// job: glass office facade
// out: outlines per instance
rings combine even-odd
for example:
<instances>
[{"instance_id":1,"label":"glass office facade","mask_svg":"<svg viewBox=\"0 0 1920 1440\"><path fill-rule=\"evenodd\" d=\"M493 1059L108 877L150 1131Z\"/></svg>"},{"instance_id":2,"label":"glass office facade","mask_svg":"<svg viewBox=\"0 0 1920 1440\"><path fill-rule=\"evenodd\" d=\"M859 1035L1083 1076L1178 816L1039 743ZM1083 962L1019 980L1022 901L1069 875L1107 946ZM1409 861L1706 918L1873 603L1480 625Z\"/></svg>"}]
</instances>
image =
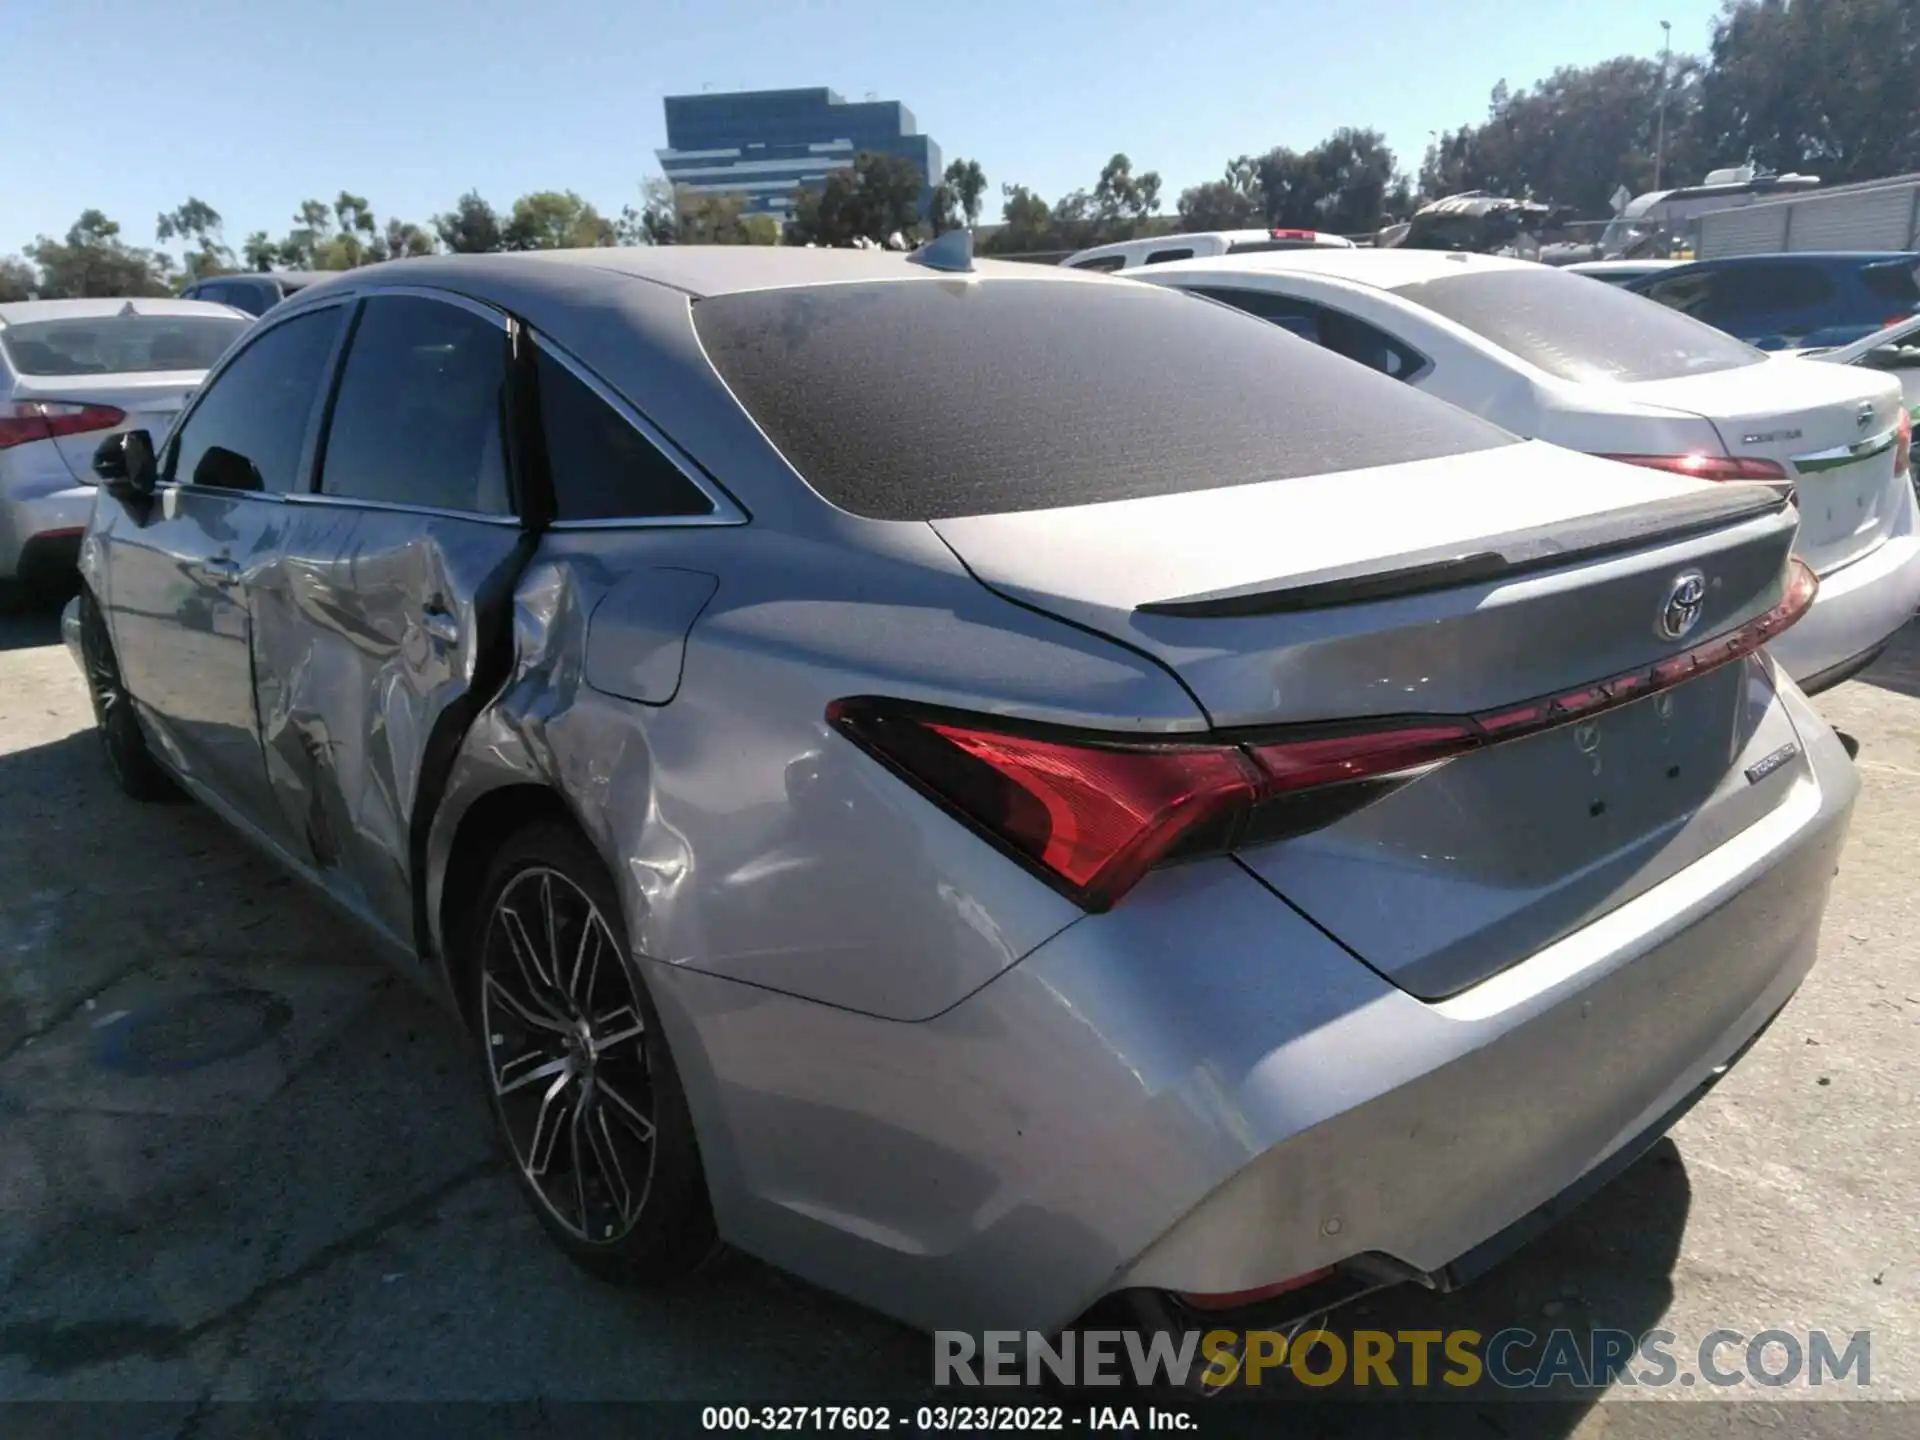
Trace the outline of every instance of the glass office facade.
<instances>
[{"instance_id":1,"label":"glass office facade","mask_svg":"<svg viewBox=\"0 0 1920 1440\"><path fill-rule=\"evenodd\" d=\"M787 220L800 187L820 189L831 170L849 166L858 152L871 151L904 157L921 170L923 213L942 168L940 149L928 136L918 134L913 114L898 101L848 102L832 90L823 88L715 93L664 98L668 145L657 153L668 181L706 191L737 193L747 196L747 213L765 213Z\"/></svg>"}]
</instances>

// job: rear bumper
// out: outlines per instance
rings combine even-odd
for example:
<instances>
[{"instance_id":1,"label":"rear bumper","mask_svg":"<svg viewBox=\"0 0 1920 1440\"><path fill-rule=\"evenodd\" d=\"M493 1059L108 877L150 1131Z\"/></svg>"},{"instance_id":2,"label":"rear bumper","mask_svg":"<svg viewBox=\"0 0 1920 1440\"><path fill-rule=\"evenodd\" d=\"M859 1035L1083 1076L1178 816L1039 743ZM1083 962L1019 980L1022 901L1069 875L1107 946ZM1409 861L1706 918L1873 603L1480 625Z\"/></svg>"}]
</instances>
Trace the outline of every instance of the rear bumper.
<instances>
[{"instance_id":1,"label":"rear bumper","mask_svg":"<svg viewBox=\"0 0 1920 1440\"><path fill-rule=\"evenodd\" d=\"M1692 866L1552 947L1446 1001L1423 1003L1354 960L1229 861L1157 872L1112 913L1081 919L950 1011L914 1025L879 1020L659 964L648 972L687 1085L722 1233L745 1249L928 1330L1063 1326L1104 1294L1135 1286L1213 1293L1246 1291L1370 1253L1437 1275L1658 1131L1781 1008L1807 972L1858 781L1838 741L1790 685L1784 698L1812 767L1781 807Z\"/></svg>"},{"instance_id":2,"label":"rear bumper","mask_svg":"<svg viewBox=\"0 0 1920 1440\"><path fill-rule=\"evenodd\" d=\"M1891 539L1863 558L1821 577L1820 589L1811 611L1769 647L1776 660L1810 694L1838 683L1871 661L1874 652L1913 617L1920 602L1920 533L1916 533L1912 498L1908 496L1908 515Z\"/></svg>"},{"instance_id":3,"label":"rear bumper","mask_svg":"<svg viewBox=\"0 0 1920 1440\"><path fill-rule=\"evenodd\" d=\"M0 494L0 579L16 578L29 583L60 581L74 573L82 533L90 518L96 493L93 487L69 485L65 488L42 490L16 488L12 493Z\"/></svg>"}]
</instances>

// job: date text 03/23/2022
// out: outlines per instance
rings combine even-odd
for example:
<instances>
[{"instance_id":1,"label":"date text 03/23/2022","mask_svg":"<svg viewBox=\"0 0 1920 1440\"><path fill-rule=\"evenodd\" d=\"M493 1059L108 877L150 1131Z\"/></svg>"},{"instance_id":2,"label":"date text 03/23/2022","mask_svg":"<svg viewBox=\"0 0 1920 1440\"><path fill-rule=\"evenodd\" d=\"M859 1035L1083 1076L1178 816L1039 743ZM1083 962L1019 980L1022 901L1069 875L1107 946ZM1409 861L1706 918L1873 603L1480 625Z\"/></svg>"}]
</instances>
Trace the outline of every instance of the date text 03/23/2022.
<instances>
[{"instance_id":1,"label":"date text 03/23/2022","mask_svg":"<svg viewBox=\"0 0 1920 1440\"><path fill-rule=\"evenodd\" d=\"M703 1431L770 1432L932 1433L993 1431L1018 1432L1112 1431L1117 1432L1177 1432L1197 1429L1195 1418L1186 1411L1152 1406L1112 1406L1066 1407L1055 1405L923 1405L913 1409L869 1406L708 1406L701 1411Z\"/></svg>"}]
</instances>

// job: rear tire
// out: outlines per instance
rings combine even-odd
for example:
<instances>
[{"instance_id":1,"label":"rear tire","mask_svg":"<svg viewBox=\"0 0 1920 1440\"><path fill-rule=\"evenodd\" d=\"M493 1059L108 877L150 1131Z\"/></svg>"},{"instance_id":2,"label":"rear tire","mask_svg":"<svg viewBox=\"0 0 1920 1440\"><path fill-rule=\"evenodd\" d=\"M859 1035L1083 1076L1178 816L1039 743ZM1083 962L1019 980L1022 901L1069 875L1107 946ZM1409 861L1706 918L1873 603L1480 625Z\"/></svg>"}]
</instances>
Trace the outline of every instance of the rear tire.
<instances>
[{"instance_id":1,"label":"rear tire","mask_svg":"<svg viewBox=\"0 0 1920 1440\"><path fill-rule=\"evenodd\" d=\"M104 617L90 590L83 588L80 594L81 646L85 677L109 773L122 793L143 803L180 800L181 792L151 752L122 679Z\"/></svg>"},{"instance_id":2,"label":"rear tire","mask_svg":"<svg viewBox=\"0 0 1920 1440\"><path fill-rule=\"evenodd\" d=\"M677 1278L705 1262L718 1246L693 1124L656 1009L628 948L617 895L599 857L579 833L564 823L543 820L512 835L494 856L464 929L462 967L488 1103L523 1194L550 1236L581 1268L609 1282L640 1286Z\"/></svg>"}]
</instances>

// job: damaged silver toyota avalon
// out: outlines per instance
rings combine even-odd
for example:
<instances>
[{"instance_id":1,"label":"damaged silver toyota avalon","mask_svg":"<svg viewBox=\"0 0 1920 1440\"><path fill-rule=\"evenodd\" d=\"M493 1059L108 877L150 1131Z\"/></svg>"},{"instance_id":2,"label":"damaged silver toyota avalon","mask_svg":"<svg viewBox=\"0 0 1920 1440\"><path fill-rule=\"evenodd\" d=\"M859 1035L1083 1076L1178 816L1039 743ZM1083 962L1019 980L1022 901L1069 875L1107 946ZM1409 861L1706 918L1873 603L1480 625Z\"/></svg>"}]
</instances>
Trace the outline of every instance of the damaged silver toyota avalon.
<instances>
[{"instance_id":1,"label":"damaged silver toyota avalon","mask_svg":"<svg viewBox=\"0 0 1920 1440\"><path fill-rule=\"evenodd\" d=\"M1149 1320L1312 1312L1394 1279L1452 1286L1636 1155L1762 1031L1806 974L1857 784L1847 754L1762 649L1812 601L1789 500L1769 487L1707 484L1532 444L1226 306L1075 271L879 253L683 247L408 259L313 285L274 310L215 370L170 434L110 441L70 622L113 775L136 798L187 792L353 913L465 1019L503 1142L533 1210L562 1247L596 1274L641 1281L689 1269L723 1240L923 1328L1057 1328L1109 1298Z\"/></svg>"}]
</instances>

